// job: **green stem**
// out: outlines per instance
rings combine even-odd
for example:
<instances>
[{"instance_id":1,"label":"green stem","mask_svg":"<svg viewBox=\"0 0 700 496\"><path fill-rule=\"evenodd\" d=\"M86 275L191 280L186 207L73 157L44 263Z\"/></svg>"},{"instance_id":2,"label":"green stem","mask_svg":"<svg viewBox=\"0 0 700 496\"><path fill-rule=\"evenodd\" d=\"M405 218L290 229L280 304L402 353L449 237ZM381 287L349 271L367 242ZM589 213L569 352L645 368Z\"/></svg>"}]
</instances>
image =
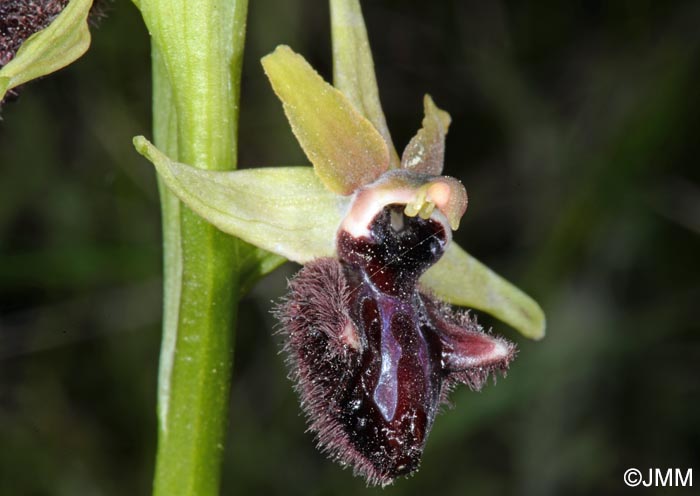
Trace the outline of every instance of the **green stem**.
<instances>
[{"instance_id":1,"label":"green stem","mask_svg":"<svg viewBox=\"0 0 700 496\"><path fill-rule=\"evenodd\" d=\"M154 492L158 496L205 496L218 494L225 433L227 425L234 338L234 329L239 293L239 241L217 230L177 201L173 194L161 186L164 252L164 319L159 378L158 412L159 430ZM141 0L138 4L152 37L154 141L159 148L176 160L207 169L230 170L236 168L238 102L247 5L245 0L208 0L193 2L179 0Z\"/></svg>"}]
</instances>

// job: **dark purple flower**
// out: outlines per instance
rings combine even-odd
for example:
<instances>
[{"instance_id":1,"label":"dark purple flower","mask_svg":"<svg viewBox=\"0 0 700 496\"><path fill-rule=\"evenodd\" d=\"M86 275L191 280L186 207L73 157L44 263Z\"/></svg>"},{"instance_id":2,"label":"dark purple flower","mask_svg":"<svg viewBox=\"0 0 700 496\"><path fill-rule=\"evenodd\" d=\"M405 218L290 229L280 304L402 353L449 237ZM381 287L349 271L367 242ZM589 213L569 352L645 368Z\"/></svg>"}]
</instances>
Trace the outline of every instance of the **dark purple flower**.
<instances>
[{"instance_id":1,"label":"dark purple flower","mask_svg":"<svg viewBox=\"0 0 700 496\"><path fill-rule=\"evenodd\" d=\"M334 26L344 49L334 49L337 89L324 81L302 57L283 45L261 61L299 142L313 166L239 170L226 173L200 170L168 159L142 137L135 138L136 148L153 162L165 184L188 206L217 227L254 245L305 265L291 282L288 296L277 308L292 376L312 429L322 449L344 465L350 465L371 484L386 484L416 470L437 411L457 383L479 390L494 371L505 372L516 351L511 343L487 333L465 312L454 312L447 303L484 310L537 340L544 335L545 317L536 302L461 249L451 238L467 207L467 191L459 180L442 175L446 134L451 120L448 113L438 108L426 94L422 126L400 155L394 149L378 99L369 50L357 1L332 1L342 14Z\"/></svg>"},{"instance_id":2,"label":"dark purple flower","mask_svg":"<svg viewBox=\"0 0 700 496\"><path fill-rule=\"evenodd\" d=\"M398 476L409 474L416 470L436 413L454 385L461 383L479 391L493 370L505 372L515 353L515 345L485 332L466 312L457 313L419 289L419 276L441 257L451 237L450 227L442 215L408 217L404 213L405 205L390 204L381 207L371 219L364 235L356 236L341 227L337 240L338 258L322 258L305 265L290 283L290 292L277 311L285 338L291 372L305 413L322 449L343 465L350 465L371 484L389 484Z\"/></svg>"}]
</instances>

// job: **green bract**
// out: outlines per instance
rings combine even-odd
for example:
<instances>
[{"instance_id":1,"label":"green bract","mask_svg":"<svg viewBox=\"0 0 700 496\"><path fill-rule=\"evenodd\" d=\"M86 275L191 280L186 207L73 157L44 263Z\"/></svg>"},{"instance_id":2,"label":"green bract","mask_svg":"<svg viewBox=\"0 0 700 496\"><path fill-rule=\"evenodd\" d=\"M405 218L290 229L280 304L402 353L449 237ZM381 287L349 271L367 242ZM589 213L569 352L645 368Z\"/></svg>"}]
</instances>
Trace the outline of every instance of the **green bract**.
<instances>
[{"instance_id":1,"label":"green bract","mask_svg":"<svg viewBox=\"0 0 700 496\"><path fill-rule=\"evenodd\" d=\"M92 4L92 0L71 0L65 8L48 27L35 33L24 42L13 59L0 70L0 101L4 98L7 91L29 81L56 71L70 64L86 52L90 44L90 34L87 23L87 17Z\"/></svg>"},{"instance_id":2,"label":"green bract","mask_svg":"<svg viewBox=\"0 0 700 496\"><path fill-rule=\"evenodd\" d=\"M358 1L332 1L333 30L336 88L325 82L302 57L283 45L262 60L263 65L277 95L281 99L292 129L313 167L284 167L222 172L203 170L172 161L142 137L135 138L136 149L154 163L163 181L185 204L220 229L268 251L300 263L335 254L335 235L353 201L380 201L384 198L399 199L406 204L405 215L429 217L436 208L456 228L466 208L466 191L458 180L442 176L445 137L450 121L449 115L438 108L427 94L424 102L425 112L422 128L406 147L400 163L388 132L378 96L371 55ZM449 303L471 307L488 312L512 326L528 337L538 339L544 336L545 320L543 312L536 302L452 243L444 257L423 276L421 285Z\"/></svg>"}]
</instances>

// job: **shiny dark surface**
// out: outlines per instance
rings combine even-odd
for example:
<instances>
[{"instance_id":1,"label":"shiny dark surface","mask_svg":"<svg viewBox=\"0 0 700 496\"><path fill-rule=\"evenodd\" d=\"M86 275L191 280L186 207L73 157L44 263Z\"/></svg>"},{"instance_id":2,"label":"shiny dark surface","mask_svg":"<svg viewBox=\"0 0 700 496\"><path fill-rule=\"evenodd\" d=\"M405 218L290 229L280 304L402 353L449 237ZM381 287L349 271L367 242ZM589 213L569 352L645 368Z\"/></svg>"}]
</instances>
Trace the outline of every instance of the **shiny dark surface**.
<instances>
[{"instance_id":1,"label":"shiny dark surface","mask_svg":"<svg viewBox=\"0 0 700 496\"><path fill-rule=\"evenodd\" d=\"M432 425L440 398L442 376L441 365L441 346L435 330L427 322L424 306L417 290L418 277L443 254L447 234L437 221L403 217L403 206L385 207L370 227L370 237L352 238L346 231L339 234L338 251L350 288L350 313L365 341L360 365L350 381L350 387L341 401L342 421L352 442L385 476L394 477L411 472L417 468L427 435ZM392 227L391 216L401 216L400 229Z\"/></svg>"},{"instance_id":2,"label":"shiny dark surface","mask_svg":"<svg viewBox=\"0 0 700 496\"><path fill-rule=\"evenodd\" d=\"M290 282L288 296L277 309L291 373L311 430L315 434L320 448L343 465L349 465L371 485L387 485L399 476L412 473L417 469L438 408L454 385L464 383L478 391L493 370L505 370L514 353L512 345L483 331L467 314L455 314L445 305L418 290L419 277L443 255L450 234L440 220L404 217L402 205L389 205L381 209L367 227L367 236L355 236L340 230L337 240L339 258L321 258L306 264Z\"/></svg>"},{"instance_id":3,"label":"shiny dark surface","mask_svg":"<svg viewBox=\"0 0 700 496\"><path fill-rule=\"evenodd\" d=\"M416 291L416 286L419 276L438 260L444 252L448 237L444 225L437 221L418 217L408 217L403 214L404 205L386 206L377 216L370 226L370 237L355 238L345 231L338 233L337 249L339 258L348 269L346 272L355 285L361 284L358 273L363 272L367 281L371 282L380 292L405 299ZM401 228L392 227L392 215L394 220L393 224Z\"/></svg>"}]
</instances>

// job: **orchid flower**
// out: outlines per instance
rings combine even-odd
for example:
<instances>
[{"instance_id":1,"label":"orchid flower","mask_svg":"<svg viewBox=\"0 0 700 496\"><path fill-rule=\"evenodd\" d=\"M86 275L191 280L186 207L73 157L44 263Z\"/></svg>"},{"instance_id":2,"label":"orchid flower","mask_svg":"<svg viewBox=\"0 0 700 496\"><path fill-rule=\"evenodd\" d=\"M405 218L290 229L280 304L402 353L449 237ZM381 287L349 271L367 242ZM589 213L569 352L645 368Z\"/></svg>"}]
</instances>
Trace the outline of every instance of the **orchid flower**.
<instances>
[{"instance_id":1,"label":"orchid flower","mask_svg":"<svg viewBox=\"0 0 700 496\"><path fill-rule=\"evenodd\" d=\"M544 314L535 301L466 253L451 239L467 207L467 191L457 179L441 175L450 116L425 95L423 125L398 158L381 107L366 33L358 1L332 1L335 88L323 80L304 59L284 45L262 59L263 67L283 107L294 133L312 166L262 168L223 172L204 170L170 160L143 137L133 139L137 150L150 160L165 183L186 205L215 226L259 248L260 274L288 259L305 265L291 282L289 295L276 307L296 388L320 447L344 465L350 465L371 484L386 484L416 470L439 405L446 401L448 392L460 382L478 391L493 371L506 371L516 346L483 330L467 312L453 310L450 304L485 310L535 340L544 336Z\"/></svg>"}]
</instances>

